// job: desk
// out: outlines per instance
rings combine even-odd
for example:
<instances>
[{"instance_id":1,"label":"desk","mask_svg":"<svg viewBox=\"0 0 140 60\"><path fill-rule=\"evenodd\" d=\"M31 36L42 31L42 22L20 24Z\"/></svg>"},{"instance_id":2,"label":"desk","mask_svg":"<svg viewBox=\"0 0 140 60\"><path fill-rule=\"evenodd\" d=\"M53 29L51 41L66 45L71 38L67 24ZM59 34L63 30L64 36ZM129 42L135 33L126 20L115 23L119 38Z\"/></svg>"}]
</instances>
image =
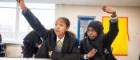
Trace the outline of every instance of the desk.
<instances>
[{"instance_id":1,"label":"desk","mask_svg":"<svg viewBox=\"0 0 140 60\"><path fill-rule=\"evenodd\" d=\"M45 59L33 58L4 58L0 57L0 60L52 60L50 59Z\"/></svg>"}]
</instances>

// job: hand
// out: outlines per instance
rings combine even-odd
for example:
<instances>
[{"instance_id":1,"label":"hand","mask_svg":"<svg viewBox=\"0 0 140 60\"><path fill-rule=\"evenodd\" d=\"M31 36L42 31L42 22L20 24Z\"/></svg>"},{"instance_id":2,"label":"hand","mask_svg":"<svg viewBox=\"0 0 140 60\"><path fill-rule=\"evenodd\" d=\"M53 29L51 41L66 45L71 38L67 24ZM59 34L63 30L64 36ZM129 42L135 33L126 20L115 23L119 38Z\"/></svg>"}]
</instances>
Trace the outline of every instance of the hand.
<instances>
[{"instance_id":1,"label":"hand","mask_svg":"<svg viewBox=\"0 0 140 60\"><path fill-rule=\"evenodd\" d=\"M41 48L42 44L37 44L35 45L39 48Z\"/></svg>"},{"instance_id":2,"label":"hand","mask_svg":"<svg viewBox=\"0 0 140 60\"><path fill-rule=\"evenodd\" d=\"M24 1L25 0L16 0L19 5L21 9L22 11L23 9L23 11L27 9L25 4Z\"/></svg>"},{"instance_id":3,"label":"hand","mask_svg":"<svg viewBox=\"0 0 140 60\"><path fill-rule=\"evenodd\" d=\"M112 14L116 12L117 11L113 8L108 6L103 6L102 9L104 12Z\"/></svg>"},{"instance_id":4,"label":"hand","mask_svg":"<svg viewBox=\"0 0 140 60\"><path fill-rule=\"evenodd\" d=\"M88 59L92 57L96 54L97 50L95 49L93 49L89 51L87 55L86 53L86 56Z\"/></svg>"},{"instance_id":5,"label":"hand","mask_svg":"<svg viewBox=\"0 0 140 60\"><path fill-rule=\"evenodd\" d=\"M53 51L49 51L49 56L51 59Z\"/></svg>"},{"instance_id":6,"label":"hand","mask_svg":"<svg viewBox=\"0 0 140 60\"><path fill-rule=\"evenodd\" d=\"M117 16L116 11L114 8L108 6L104 6L103 5L102 10L107 13L112 14L111 17L116 17Z\"/></svg>"}]
</instances>

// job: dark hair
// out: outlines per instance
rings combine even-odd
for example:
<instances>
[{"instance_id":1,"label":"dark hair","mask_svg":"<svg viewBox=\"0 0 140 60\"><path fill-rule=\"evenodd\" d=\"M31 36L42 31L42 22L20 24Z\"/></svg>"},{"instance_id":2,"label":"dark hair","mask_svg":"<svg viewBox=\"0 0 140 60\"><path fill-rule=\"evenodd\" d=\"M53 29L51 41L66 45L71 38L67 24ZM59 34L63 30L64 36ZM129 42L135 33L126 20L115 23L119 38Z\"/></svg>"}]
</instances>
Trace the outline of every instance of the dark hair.
<instances>
[{"instance_id":1,"label":"dark hair","mask_svg":"<svg viewBox=\"0 0 140 60\"><path fill-rule=\"evenodd\" d=\"M67 28L71 27L70 26L70 22L68 18L64 17L60 17L57 19L62 19L65 23Z\"/></svg>"}]
</instances>

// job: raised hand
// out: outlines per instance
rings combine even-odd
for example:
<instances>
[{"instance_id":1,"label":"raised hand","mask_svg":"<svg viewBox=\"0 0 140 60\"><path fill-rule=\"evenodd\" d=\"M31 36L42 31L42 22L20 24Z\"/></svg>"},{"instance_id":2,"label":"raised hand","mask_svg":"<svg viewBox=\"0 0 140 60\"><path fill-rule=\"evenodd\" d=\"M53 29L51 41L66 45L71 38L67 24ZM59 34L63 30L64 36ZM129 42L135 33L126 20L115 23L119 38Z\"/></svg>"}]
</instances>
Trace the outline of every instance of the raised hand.
<instances>
[{"instance_id":1,"label":"raised hand","mask_svg":"<svg viewBox=\"0 0 140 60\"><path fill-rule=\"evenodd\" d=\"M104 6L103 5L102 10L107 13L112 14L112 15L110 16L115 17L117 16L116 11L114 8L108 6Z\"/></svg>"},{"instance_id":2,"label":"raised hand","mask_svg":"<svg viewBox=\"0 0 140 60\"><path fill-rule=\"evenodd\" d=\"M27 8L24 2L24 0L16 0L20 7L22 11L26 10Z\"/></svg>"}]
</instances>

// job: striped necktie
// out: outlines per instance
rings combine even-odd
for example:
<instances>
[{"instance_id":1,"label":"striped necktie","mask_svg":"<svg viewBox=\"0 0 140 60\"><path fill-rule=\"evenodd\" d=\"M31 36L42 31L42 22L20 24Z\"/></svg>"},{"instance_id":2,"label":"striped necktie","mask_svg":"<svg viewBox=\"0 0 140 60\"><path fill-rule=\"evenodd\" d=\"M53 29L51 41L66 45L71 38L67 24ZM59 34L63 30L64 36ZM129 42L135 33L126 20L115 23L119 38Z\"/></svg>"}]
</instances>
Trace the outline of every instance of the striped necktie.
<instances>
[{"instance_id":1,"label":"striped necktie","mask_svg":"<svg viewBox=\"0 0 140 60\"><path fill-rule=\"evenodd\" d=\"M57 46L58 48L62 48L62 44L61 40L58 40L57 42Z\"/></svg>"}]
</instances>

